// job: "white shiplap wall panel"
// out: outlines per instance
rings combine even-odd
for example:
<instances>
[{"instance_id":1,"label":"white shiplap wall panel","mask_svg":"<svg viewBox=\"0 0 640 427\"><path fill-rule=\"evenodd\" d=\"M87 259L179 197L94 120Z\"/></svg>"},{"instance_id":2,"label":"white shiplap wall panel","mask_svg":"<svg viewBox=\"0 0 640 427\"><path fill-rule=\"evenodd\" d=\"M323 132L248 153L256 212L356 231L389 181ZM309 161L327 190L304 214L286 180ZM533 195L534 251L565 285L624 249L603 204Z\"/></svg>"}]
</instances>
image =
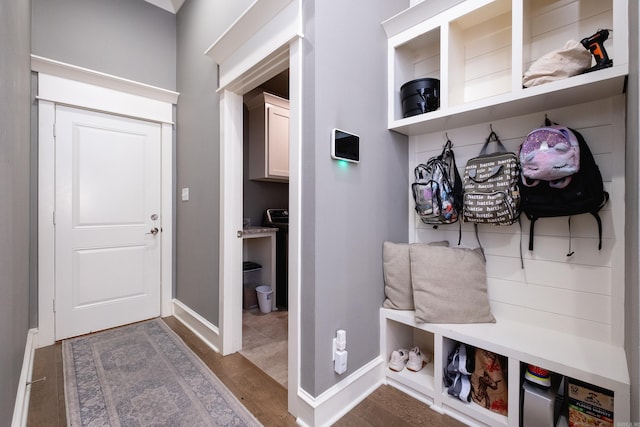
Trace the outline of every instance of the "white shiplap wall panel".
<instances>
[{"instance_id":1,"label":"white shiplap wall panel","mask_svg":"<svg viewBox=\"0 0 640 427\"><path fill-rule=\"evenodd\" d=\"M597 224L595 218L589 214L572 215L570 229L568 222L568 217L559 217L539 219L535 224L535 233L534 244L536 244L538 236L549 236L565 238L569 239L569 234L573 238L588 238L597 239L598 235ZM613 236L611 211L606 206L598 213L603 223L603 241L607 239L611 239ZM529 227L530 221L524 217L522 219L523 229L528 239Z\"/></svg>"},{"instance_id":2,"label":"white shiplap wall panel","mask_svg":"<svg viewBox=\"0 0 640 427\"><path fill-rule=\"evenodd\" d=\"M502 70L482 77L467 81L465 83L464 97L466 102L470 102L496 95L507 93L511 90L511 69L507 70ZM492 87L492 92L487 92L486 87Z\"/></svg>"},{"instance_id":3,"label":"white shiplap wall panel","mask_svg":"<svg viewBox=\"0 0 640 427\"><path fill-rule=\"evenodd\" d=\"M602 266L609 267L612 263L612 246L608 240L603 240L602 249L598 250L597 243L597 239L572 238L572 251L575 253L570 257L566 256L569 250L569 242L567 237L561 236L540 236L536 235L534 241L535 246L533 251L528 251L524 248L527 258L534 260L540 260L562 262L573 265L598 266ZM572 273L568 270L564 272L568 275Z\"/></svg>"},{"instance_id":4,"label":"white shiplap wall panel","mask_svg":"<svg viewBox=\"0 0 640 427\"><path fill-rule=\"evenodd\" d=\"M426 45L422 45L419 50L411 51L413 58L409 63L415 64L414 66L413 75L417 78L427 77L436 78L440 78L440 41L439 37L432 37L432 42Z\"/></svg>"},{"instance_id":5,"label":"white shiplap wall panel","mask_svg":"<svg viewBox=\"0 0 640 427\"><path fill-rule=\"evenodd\" d=\"M496 74L510 76L511 70L511 46L506 46L501 48L493 50L490 54L490 59L485 56L475 56L467 60L465 68L466 78L465 85L477 79L485 79L489 76Z\"/></svg>"},{"instance_id":6,"label":"white shiplap wall panel","mask_svg":"<svg viewBox=\"0 0 640 427\"><path fill-rule=\"evenodd\" d=\"M543 4L546 2L534 2L532 17L533 23L532 30L534 34L540 34L548 32L574 24L584 20L592 20L600 16L611 15L612 5L610 1L604 0L584 0L576 1L572 1L562 2L554 1L551 8L550 6L536 8L536 4Z\"/></svg>"},{"instance_id":7,"label":"white shiplap wall panel","mask_svg":"<svg viewBox=\"0 0 640 427\"><path fill-rule=\"evenodd\" d=\"M529 68L532 62L549 52L562 48L564 44L558 44L559 40L573 40L578 41L591 35L601 28L613 28L612 15L612 2L607 0L575 0L564 2L553 2L551 7L545 6L543 2L533 2L531 20L531 34L524 35L530 42L526 50L531 57L525 59L525 69ZM610 32L609 39L606 43L606 48L613 46L614 34Z\"/></svg>"},{"instance_id":8,"label":"white shiplap wall panel","mask_svg":"<svg viewBox=\"0 0 640 427\"><path fill-rule=\"evenodd\" d=\"M524 282L535 285L550 286L557 288L611 296L610 269L606 267L582 265L578 264L552 261L533 260L529 258L524 259L525 268L521 268L520 259L511 257L498 257L487 254L487 277L500 278L511 281ZM567 267L571 270L571 275L566 274Z\"/></svg>"},{"instance_id":9,"label":"white shiplap wall panel","mask_svg":"<svg viewBox=\"0 0 640 427\"><path fill-rule=\"evenodd\" d=\"M440 78L440 55L435 55L435 56L427 58L416 63L414 71L414 75L418 78Z\"/></svg>"},{"instance_id":10,"label":"white shiplap wall panel","mask_svg":"<svg viewBox=\"0 0 640 427\"><path fill-rule=\"evenodd\" d=\"M570 228L569 230L568 217L559 217L539 219L535 225L535 235L534 244L537 244L538 238L546 236L559 237L568 239L570 234L573 239L578 238L586 238L597 239L598 236L596 220L590 214L572 215ZM500 226L480 225L479 231L480 235L506 234L511 235L519 232L519 227L517 223L510 226ZM613 228L607 225L613 224L612 213L607 204L599 213L603 224L603 241L613 239ZM523 239L528 246L528 241L530 222L524 214L520 217ZM463 236L467 235L475 242L476 240L473 234L473 228L472 224L462 223ZM438 231L449 230L453 230L457 236L459 226L457 223L449 225L442 225L438 227ZM416 216L417 220L415 224L416 228L431 231L433 226L421 223ZM463 243L467 238L463 237ZM565 246L568 245L568 240Z\"/></svg>"},{"instance_id":11,"label":"white shiplap wall panel","mask_svg":"<svg viewBox=\"0 0 640 427\"><path fill-rule=\"evenodd\" d=\"M501 17L498 31L491 31L483 28L480 34L466 34L466 37L469 41L465 47L466 65L466 73L467 81L491 72L495 72L499 70L510 70L512 65L511 58L511 14ZM494 23L492 20L491 24L493 27Z\"/></svg>"},{"instance_id":12,"label":"white shiplap wall panel","mask_svg":"<svg viewBox=\"0 0 640 427\"><path fill-rule=\"evenodd\" d=\"M591 293L562 289L551 286L534 285L529 283L514 282L491 278L488 278L488 289L490 300L518 306L522 306L544 312L549 312L561 314L571 318L575 318L608 324L611 316L610 297ZM594 311L593 307L600 307Z\"/></svg>"},{"instance_id":13,"label":"white shiplap wall panel","mask_svg":"<svg viewBox=\"0 0 640 427\"><path fill-rule=\"evenodd\" d=\"M410 182L413 182L413 167L439 153L447 135L453 142L459 171L462 176L467 159L477 156L492 127L508 150L517 152L520 144L529 132L543 123L545 113L554 121L579 130L585 137L601 170L606 190L610 192L612 199L600 212L603 225L602 249L598 251L598 233L595 219L589 214L572 216L570 231L567 217L539 219L535 224L534 251L528 251L530 221L523 215L521 225L501 226L479 225L479 236L487 258L487 274L491 306L497 316L566 332L579 336L609 342L616 342L615 331L620 328L624 283L617 271L624 261L619 259L624 241L624 221L620 214L624 209L624 130L619 128L624 119L624 97L620 96L600 101L470 126L410 137ZM436 229L421 222L414 213L411 221L410 238L412 242L449 241L451 246L456 246L460 224L440 226ZM477 247L477 242L472 224L462 223L462 247ZM521 268L520 247L525 268ZM567 258L570 243L573 255Z\"/></svg>"},{"instance_id":14,"label":"white shiplap wall panel","mask_svg":"<svg viewBox=\"0 0 640 427\"><path fill-rule=\"evenodd\" d=\"M538 327L552 330L604 342L609 341L611 334L611 329L610 325L577 318L570 318L564 315L545 311L536 310L525 307L491 301L491 309L494 315L498 318L506 318L515 321L528 324L532 324Z\"/></svg>"}]
</instances>

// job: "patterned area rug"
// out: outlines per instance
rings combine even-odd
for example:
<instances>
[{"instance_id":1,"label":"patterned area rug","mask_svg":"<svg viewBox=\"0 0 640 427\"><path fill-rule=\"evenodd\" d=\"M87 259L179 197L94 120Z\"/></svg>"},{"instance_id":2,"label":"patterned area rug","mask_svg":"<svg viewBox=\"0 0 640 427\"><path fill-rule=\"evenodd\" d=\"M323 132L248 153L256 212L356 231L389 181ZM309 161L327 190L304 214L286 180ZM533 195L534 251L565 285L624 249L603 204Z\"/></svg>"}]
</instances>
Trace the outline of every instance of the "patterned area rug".
<instances>
[{"instance_id":1,"label":"patterned area rug","mask_svg":"<svg viewBox=\"0 0 640 427\"><path fill-rule=\"evenodd\" d=\"M162 320L156 319L63 341L63 356L67 418L71 426L259 426L259 422L230 392L224 385Z\"/></svg>"}]
</instances>

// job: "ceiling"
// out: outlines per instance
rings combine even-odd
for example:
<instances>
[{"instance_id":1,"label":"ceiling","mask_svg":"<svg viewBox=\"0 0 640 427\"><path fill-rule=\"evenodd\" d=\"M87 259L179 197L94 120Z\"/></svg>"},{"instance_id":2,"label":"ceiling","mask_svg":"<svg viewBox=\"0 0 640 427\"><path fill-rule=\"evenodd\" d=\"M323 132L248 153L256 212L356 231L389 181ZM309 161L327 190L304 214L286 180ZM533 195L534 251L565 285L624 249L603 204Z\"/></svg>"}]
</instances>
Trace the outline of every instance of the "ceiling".
<instances>
[{"instance_id":1,"label":"ceiling","mask_svg":"<svg viewBox=\"0 0 640 427\"><path fill-rule=\"evenodd\" d=\"M174 14L178 12L179 8L181 7L185 0L145 0L145 1L170 12Z\"/></svg>"}]
</instances>

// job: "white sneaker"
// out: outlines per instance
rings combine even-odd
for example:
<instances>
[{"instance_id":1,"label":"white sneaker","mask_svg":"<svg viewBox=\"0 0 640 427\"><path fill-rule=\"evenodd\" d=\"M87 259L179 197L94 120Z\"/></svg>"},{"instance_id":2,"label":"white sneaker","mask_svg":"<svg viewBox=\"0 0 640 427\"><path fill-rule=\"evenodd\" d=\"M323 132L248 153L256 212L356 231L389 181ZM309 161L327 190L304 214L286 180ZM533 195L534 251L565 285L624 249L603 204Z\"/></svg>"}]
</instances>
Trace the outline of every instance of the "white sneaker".
<instances>
[{"instance_id":1,"label":"white sneaker","mask_svg":"<svg viewBox=\"0 0 640 427\"><path fill-rule=\"evenodd\" d=\"M406 365L409 370L416 372L421 370L428 361L417 346L409 350L408 361Z\"/></svg>"},{"instance_id":2,"label":"white sneaker","mask_svg":"<svg viewBox=\"0 0 640 427\"><path fill-rule=\"evenodd\" d=\"M390 369L398 372L403 370L409 358L409 354L408 350L404 349L399 349L392 352L389 364Z\"/></svg>"}]
</instances>

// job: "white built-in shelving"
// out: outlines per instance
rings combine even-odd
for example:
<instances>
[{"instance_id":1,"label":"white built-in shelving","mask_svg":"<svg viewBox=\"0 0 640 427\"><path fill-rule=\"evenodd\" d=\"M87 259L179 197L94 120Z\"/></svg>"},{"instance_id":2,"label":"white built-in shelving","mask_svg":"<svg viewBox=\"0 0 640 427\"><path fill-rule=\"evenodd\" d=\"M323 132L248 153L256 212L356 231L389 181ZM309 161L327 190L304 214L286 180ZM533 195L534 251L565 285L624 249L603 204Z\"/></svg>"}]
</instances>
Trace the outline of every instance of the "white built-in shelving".
<instances>
[{"instance_id":1,"label":"white built-in shelving","mask_svg":"<svg viewBox=\"0 0 640 427\"><path fill-rule=\"evenodd\" d=\"M392 351L399 348L409 349L418 345L423 352L433 352L433 361L419 372L413 372L406 369L398 373L386 368L386 382L431 405L431 409L446 413L469 424L484 424L492 426L518 426L521 383L521 363L533 364L563 375L613 391L615 400L615 420L628 421L630 412L629 378L624 348L617 346L500 318L494 323L470 324L433 324L415 322L413 311L382 308L380 313L381 329L381 349L384 357L387 361ZM448 395L447 390L443 385L443 370L447 363L447 357L454 348L456 341L487 350L507 358L509 404L508 417L490 411L474 403L466 403Z\"/></svg>"},{"instance_id":2,"label":"white built-in shelving","mask_svg":"<svg viewBox=\"0 0 640 427\"><path fill-rule=\"evenodd\" d=\"M462 2L452 0L420 3L382 23L388 38L388 128L409 135L415 135L446 128L454 128L538 111L541 105L549 109L606 98L623 92L628 71L628 27L627 2L615 0L470 0ZM578 41L593 34L597 29L612 29L604 46L613 62L613 67L529 88L522 88L522 76L532 63L546 53L562 48L569 39ZM440 106L438 110L415 116L403 118L400 88L405 82L424 77L440 78ZM443 9L446 4L454 5L448 9Z\"/></svg>"},{"instance_id":3,"label":"white built-in shelving","mask_svg":"<svg viewBox=\"0 0 640 427\"><path fill-rule=\"evenodd\" d=\"M424 145L432 136L450 130L519 117L514 125L526 120L521 117L546 110L591 106L594 101L609 99L624 92L628 73L628 2L623 0L431 0L420 2L382 23L388 40L388 128L410 136L409 140ZM623 282L614 270L611 274L612 296L610 306L603 307L603 313L612 313L610 336L600 339L526 321L527 309L516 316L502 316L518 309L500 310L495 324L432 324L414 322L414 312L381 308L381 356L387 360L394 349L417 346L434 354L434 360L420 372L385 370L388 383L429 404L435 410L449 414L470 425L518 426L520 422L520 396L523 366L530 364L613 391L615 400L615 421L628 421L630 414L630 382L625 353L617 329L625 327L617 314L621 309L620 287ZM508 361L509 410L507 416L498 415L475 404L464 403L448 395L442 381L443 366L457 341L505 356ZM529 66L546 53L563 47L569 39L579 41L600 29L612 30L604 45L613 63L612 67L529 88L522 87L522 76ZM438 110L404 118L399 88L406 82L423 77L440 79L440 106ZM624 201L615 194L625 186L611 177L612 202L624 208ZM558 271L588 269L588 265L576 267L569 263L557 263ZM619 136L611 134L611 150L620 150ZM625 239L620 235L612 240L616 252ZM498 292L503 289L492 282L491 291ZM460 143L456 146L464 153L466 147ZM442 140L438 139L434 151L440 148ZM506 286L513 278L498 283ZM504 234L499 234L501 241L508 241ZM599 128L586 130L595 134Z\"/></svg>"}]
</instances>

